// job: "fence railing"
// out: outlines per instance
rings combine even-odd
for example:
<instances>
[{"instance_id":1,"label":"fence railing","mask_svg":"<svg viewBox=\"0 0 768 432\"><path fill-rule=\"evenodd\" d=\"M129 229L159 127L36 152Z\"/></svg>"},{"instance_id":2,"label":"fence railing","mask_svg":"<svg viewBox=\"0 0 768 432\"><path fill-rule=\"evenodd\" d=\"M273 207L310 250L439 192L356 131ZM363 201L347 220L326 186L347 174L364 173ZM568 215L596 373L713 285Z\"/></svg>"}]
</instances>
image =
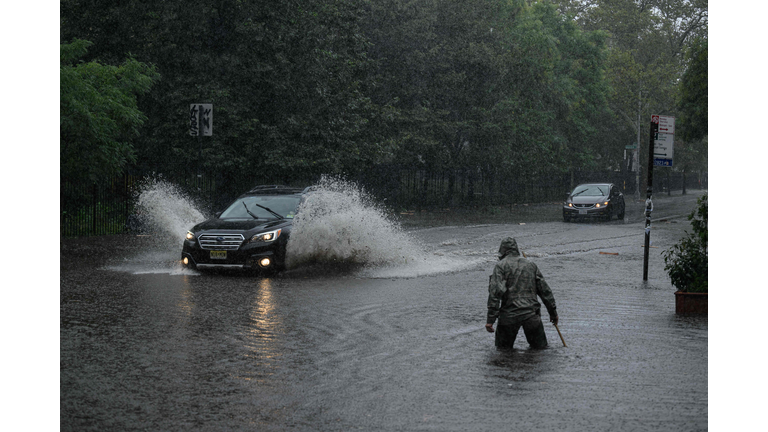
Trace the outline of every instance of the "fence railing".
<instances>
[{"instance_id":1,"label":"fence railing","mask_svg":"<svg viewBox=\"0 0 768 432\"><path fill-rule=\"evenodd\" d=\"M102 235L122 232L133 205L130 192L136 179L129 176L114 177L105 183L79 183L61 182L60 187L61 206L60 211L60 223L61 235L69 237L74 236Z\"/></svg>"},{"instance_id":2,"label":"fence railing","mask_svg":"<svg viewBox=\"0 0 768 432\"><path fill-rule=\"evenodd\" d=\"M393 210L441 208L463 208L557 201L562 200L570 189L577 184L588 182L611 182L616 184L627 194L633 194L636 190L634 173L624 173L611 171L579 172L564 174L535 173L517 177L477 171L449 171L433 172L388 166L381 166L351 178ZM145 177L138 175L123 175L98 184L61 182L60 187L61 204L60 215L61 236L70 237L116 234L131 231L131 219L135 213L136 194ZM243 181L233 182L210 175L183 174L166 180L176 185L192 197L214 210L218 210L245 190ZM654 193L666 193L671 190L707 188L706 175L660 171L654 174ZM304 185L312 185L313 179L307 179Z\"/></svg>"}]
</instances>

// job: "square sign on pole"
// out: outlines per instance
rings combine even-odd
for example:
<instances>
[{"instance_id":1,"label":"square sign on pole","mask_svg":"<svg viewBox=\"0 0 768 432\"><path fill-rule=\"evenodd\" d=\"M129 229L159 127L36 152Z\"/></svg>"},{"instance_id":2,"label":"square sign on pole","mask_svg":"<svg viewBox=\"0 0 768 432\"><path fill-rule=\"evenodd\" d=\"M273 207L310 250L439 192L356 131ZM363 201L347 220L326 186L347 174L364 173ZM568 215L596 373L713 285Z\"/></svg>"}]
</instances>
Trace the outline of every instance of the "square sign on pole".
<instances>
[{"instance_id":1,"label":"square sign on pole","mask_svg":"<svg viewBox=\"0 0 768 432\"><path fill-rule=\"evenodd\" d=\"M669 116L659 116L658 133L674 134L675 128L675 117Z\"/></svg>"},{"instance_id":2,"label":"square sign on pole","mask_svg":"<svg viewBox=\"0 0 768 432\"><path fill-rule=\"evenodd\" d=\"M669 167L673 166L674 140L674 135L662 133L655 133L653 154L654 158L654 166L662 166Z\"/></svg>"},{"instance_id":3,"label":"square sign on pole","mask_svg":"<svg viewBox=\"0 0 768 432\"><path fill-rule=\"evenodd\" d=\"M212 104L191 104L189 113L190 123L190 136L212 136Z\"/></svg>"},{"instance_id":4,"label":"square sign on pole","mask_svg":"<svg viewBox=\"0 0 768 432\"><path fill-rule=\"evenodd\" d=\"M673 165L675 117L667 116L661 116L653 115L652 121L655 131L653 131L654 136L653 159L653 166L673 167Z\"/></svg>"}]
</instances>

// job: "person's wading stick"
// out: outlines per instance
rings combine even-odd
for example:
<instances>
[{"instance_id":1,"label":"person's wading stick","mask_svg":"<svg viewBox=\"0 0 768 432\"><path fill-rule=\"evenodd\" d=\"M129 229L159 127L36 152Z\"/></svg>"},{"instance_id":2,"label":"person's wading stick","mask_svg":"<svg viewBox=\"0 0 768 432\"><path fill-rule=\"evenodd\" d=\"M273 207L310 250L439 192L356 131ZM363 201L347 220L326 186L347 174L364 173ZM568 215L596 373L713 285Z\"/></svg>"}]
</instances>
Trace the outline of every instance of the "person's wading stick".
<instances>
[{"instance_id":1,"label":"person's wading stick","mask_svg":"<svg viewBox=\"0 0 768 432\"><path fill-rule=\"evenodd\" d=\"M554 325L556 328L562 342L564 346L564 347L568 347L567 346L565 342L557 324L554 324Z\"/></svg>"}]
</instances>

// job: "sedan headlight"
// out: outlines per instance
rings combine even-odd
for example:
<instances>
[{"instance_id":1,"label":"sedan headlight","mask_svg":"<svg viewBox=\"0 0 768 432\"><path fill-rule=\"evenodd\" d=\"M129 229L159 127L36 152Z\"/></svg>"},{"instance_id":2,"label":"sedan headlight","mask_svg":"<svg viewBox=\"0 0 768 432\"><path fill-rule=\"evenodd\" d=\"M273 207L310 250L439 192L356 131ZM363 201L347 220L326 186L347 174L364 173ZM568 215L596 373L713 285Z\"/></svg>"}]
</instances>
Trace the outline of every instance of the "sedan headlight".
<instances>
[{"instance_id":1,"label":"sedan headlight","mask_svg":"<svg viewBox=\"0 0 768 432\"><path fill-rule=\"evenodd\" d=\"M278 228L278 230L261 233L254 235L250 240L250 242L271 242L277 239L280 235L282 230Z\"/></svg>"},{"instance_id":2,"label":"sedan headlight","mask_svg":"<svg viewBox=\"0 0 768 432\"><path fill-rule=\"evenodd\" d=\"M194 240L195 238L195 234L190 231L188 231L186 235L186 239L189 240Z\"/></svg>"}]
</instances>

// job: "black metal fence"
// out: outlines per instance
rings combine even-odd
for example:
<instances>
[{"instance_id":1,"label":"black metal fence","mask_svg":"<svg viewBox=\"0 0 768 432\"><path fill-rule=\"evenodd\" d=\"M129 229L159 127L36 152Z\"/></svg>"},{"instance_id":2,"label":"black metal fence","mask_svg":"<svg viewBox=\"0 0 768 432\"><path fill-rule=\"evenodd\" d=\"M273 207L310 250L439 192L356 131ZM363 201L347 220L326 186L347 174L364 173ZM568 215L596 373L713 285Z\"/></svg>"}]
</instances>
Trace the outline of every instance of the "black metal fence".
<instances>
[{"instance_id":1,"label":"black metal fence","mask_svg":"<svg viewBox=\"0 0 768 432\"><path fill-rule=\"evenodd\" d=\"M84 182L74 183L61 181L60 186L60 222L61 236L82 236L118 233L124 231L127 219L132 210L133 202L130 194L136 179L130 176L122 176L111 179L104 183L94 183Z\"/></svg>"},{"instance_id":2,"label":"black metal fence","mask_svg":"<svg viewBox=\"0 0 768 432\"><path fill-rule=\"evenodd\" d=\"M466 170L431 172L392 166L380 166L350 178L394 210L406 210L438 208L468 208L507 205L518 203L533 203L560 201L573 186L587 182L611 182L617 184L627 195L636 192L635 174L615 171L574 172L565 174L537 173L515 176ZM60 217L61 235L67 237L101 235L121 233L131 230L131 219L135 213L136 195L146 177L134 174L120 176L98 184L61 182L60 187L61 204ZM164 179L174 184L209 210L218 210L251 186L264 183L263 179L229 179L216 175L183 173ZM686 174L657 169L654 173L654 193L668 193L673 190L708 188L706 173ZM309 185L318 180L310 178L291 182L293 186Z\"/></svg>"},{"instance_id":3,"label":"black metal fence","mask_svg":"<svg viewBox=\"0 0 768 432\"><path fill-rule=\"evenodd\" d=\"M114 234L130 231L132 227L132 220L136 215L136 199L142 184L148 180L147 176L125 174L100 183L61 181L60 186L60 234L65 237L75 237ZM215 179L193 176L181 176L168 180L192 196L209 200L216 194Z\"/></svg>"},{"instance_id":4,"label":"black metal fence","mask_svg":"<svg viewBox=\"0 0 768 432\"><path fill-rule=\"evenodd\" d=\"M564 199L566 193L578 184L588 182L611 182L619 185L627 191L634 192L635 178L615 171L561 173L555 174L542 172L517 176L503 175L493 172L471 171L464 170L432 172L421 170L391 169L386 173L368 172L355 180L379 198L386 199L391 206L412 209L447 207L477 207L555 201Z\"/></svg>"}]
</instances>

